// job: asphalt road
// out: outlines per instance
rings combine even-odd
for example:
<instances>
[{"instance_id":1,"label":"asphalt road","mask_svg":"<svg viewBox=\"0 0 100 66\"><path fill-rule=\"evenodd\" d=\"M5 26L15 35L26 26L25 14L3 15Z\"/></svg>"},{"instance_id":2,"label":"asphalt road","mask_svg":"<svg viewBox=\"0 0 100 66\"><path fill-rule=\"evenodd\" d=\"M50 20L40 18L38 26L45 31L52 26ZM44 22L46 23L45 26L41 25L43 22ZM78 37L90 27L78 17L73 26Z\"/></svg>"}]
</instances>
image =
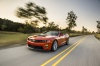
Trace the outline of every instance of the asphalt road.
<instances>
[{"instance_id":1,"label":"asphalt road","mask_svg":"<svg viewBox=\"0 0 100 66\"><path fill-rule=\"evenodd\" d=\"M68 45L66 45L59 47L57 51L56 52L46 51L34 50L27 47L27 45L14 47L10 48L2 49L0 51L0 66L44 66L42 65L49 66L100 66L100 41L96 39L93 35L87 35L85 38L84 36L72 37L70 39L70 44Z\"/></svg>"}]
</instances>

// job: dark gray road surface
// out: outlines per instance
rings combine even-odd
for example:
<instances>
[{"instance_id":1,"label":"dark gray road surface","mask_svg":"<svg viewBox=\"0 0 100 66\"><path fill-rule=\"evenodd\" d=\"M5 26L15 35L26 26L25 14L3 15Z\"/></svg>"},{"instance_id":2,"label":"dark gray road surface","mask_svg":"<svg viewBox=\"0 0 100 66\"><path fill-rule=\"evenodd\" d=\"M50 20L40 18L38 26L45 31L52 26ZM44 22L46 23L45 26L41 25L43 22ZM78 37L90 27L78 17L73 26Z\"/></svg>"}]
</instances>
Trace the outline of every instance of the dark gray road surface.
<instances>
[{"instance_id":1,"label":"dark gray road surface","mask_svg":"<svg viewBox=\"0 0 100 66\"><path fill-rule=\"evenodd\" d=\"M27 47L27 45L15 47L3 49L0 50L0 66L40 66L51 58L53 57L67 48L76 42L76 41L80 40L83 36L77 36L79 37L74 37L70 38L70 43L69 45L65 45L59 48L58 49L56 52L46 51L34 50ZM78 45L71 53L60 62L57 66L100 66L100 41L96 39L93 35L87 35L87 38ZM52 66L52 64L53 64L61 57L70 50L69 48L69 50L62 54L58 57L46 65L47 66Z\"/></svg>"}]
</instances>

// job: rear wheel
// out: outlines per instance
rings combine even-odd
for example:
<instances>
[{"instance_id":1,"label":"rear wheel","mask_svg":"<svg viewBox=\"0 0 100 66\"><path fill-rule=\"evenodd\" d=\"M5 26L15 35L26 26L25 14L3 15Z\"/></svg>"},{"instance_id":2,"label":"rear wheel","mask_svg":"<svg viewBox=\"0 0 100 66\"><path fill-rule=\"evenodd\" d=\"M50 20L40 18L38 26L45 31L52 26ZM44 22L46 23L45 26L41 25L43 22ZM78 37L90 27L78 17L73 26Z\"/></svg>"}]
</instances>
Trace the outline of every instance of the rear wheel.
<instances>
[{"instance_id":1,"label":"rear wheel","mask_svg":"<svg viewBox=\"0 0 100 66\"><path fill-rule=\"evenodd\" d=\"M58 45L57 41L54 41L52 45L52 46L51 50L54 51L56 51L58 47Z\"/></svg>"},{"instance_id":2,"label":"rear wheel","mask_svg":"<svg viewBox=\"0 0 100 66\"><path fill-rule=\"evenodd\" d=\"M64 45L68 45L69 43L69 37L66 41L66 44Z\"/></svg>"}]
</instances>

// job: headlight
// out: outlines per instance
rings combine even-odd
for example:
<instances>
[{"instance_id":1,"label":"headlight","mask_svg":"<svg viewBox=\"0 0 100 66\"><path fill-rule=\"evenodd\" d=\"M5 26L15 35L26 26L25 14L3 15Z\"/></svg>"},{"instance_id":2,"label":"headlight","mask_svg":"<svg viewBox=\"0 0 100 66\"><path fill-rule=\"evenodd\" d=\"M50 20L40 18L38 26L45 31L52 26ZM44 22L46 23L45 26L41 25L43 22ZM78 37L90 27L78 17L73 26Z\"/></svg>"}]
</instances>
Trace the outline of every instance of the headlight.
<instances>
[{"instance_id":1,"label":"headlight","mask_svg":"<svg viewBox=\"0 0 100 66\"><path fill-rule=\"evenodd\" d=\"M51 40L47 40L47 43L53 42Z\"/></svg>"},{"instance_id":2,"label":"headlight","mask_svg":"<svg viewBox=\"0 0 100 66\"><path fill-rule=\"evenodd\" d=\"M26 39L33 42L35 41L35 40L31 38Z\"/></svg>"},{"instance_id":3,"label":"headlight","mask_svg":"<svg viewBox=\"0 0 100 66\"><path fill-rule=\"evenodd\" d=\"M30 38L26 39L29 40L30 40Z\"/></svg>"}]
</instances>

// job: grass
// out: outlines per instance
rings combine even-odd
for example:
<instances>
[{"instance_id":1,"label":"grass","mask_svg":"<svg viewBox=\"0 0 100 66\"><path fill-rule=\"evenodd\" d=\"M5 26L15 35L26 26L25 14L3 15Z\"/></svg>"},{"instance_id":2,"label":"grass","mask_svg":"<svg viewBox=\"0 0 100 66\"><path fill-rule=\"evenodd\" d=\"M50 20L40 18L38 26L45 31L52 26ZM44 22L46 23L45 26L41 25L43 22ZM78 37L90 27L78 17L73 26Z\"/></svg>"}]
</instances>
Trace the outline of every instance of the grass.
<instances>
[{"instance_id":1,"label":"grass","mask_svg":"<svg viewBox=\"0 0 100 66\"><path fill-rule=\"evenodd\" d=\"M15 44L25 44L26 41L28 36L33 35L31 34L26 34L15 32L10 32L0 31L0 46L3 46ZM36 34L38 33L33 33Z\"/></svg>"},{"instance_id":2,"label":"grass","mask_svg":"<svg viewBox=\"0 0 100 66\"><path fill-rule=\"evenodd\" d=\"M71 37L80 36L83 34L76 33L72 33L68 35Z\"/></svg>"},{"instance_id":3,"label":"grass","mask_svg":"<svg viewBox=\"0 0 100 66\"><path fill-rule=\"evenodd\" d=\"M100 40L100 34L95 34L95 37Z\"/></svg>"},{"instance_id":4,"label":"grass","mask_svg":"<svg viewBox=\"0 0 100 66\"><path fill-rule=\"evenodd\" d=\"M21 44L19 45L26 44L27 37L31 35L35 35L40 33L25 34L16 32L10 32L0 31L0 46L7 46L15 44L13 45L17 44ZM73 35L71 32L70 37L80 36L82 34L77 34L73 33Z\"/></svg>"}]
</instances>

